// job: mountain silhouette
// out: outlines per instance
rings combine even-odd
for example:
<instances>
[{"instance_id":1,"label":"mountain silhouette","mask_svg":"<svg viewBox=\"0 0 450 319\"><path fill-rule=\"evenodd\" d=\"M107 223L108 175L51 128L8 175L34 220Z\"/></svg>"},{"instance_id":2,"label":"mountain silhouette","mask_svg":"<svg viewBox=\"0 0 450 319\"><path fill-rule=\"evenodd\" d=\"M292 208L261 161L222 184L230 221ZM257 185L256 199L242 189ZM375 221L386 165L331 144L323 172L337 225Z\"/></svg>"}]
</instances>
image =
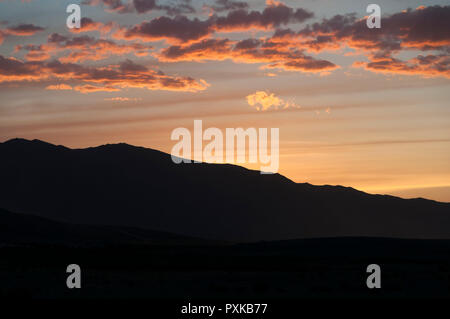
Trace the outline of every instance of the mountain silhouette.
<instances>
[{"instance_id":1,"label":"mountain silhouette","mask_svg":"<svg viewBox=\"0 0 450 319\"><path fill-rule=\"evenodd\" d=\"M12 213L0 208L0 246L53 246L94 247L138 245L142 246L155 245L173 245L180 244L184 245L195 244L211 244L203 240L163 232L159 232L128 227L99 226L69 224L50 220L40 217L31 215Z\"/></svg>"},{"instance_id":2,"label":"mountain silhouette","mask_svg":"<svg viewBox=\"0 0 450 319\"><path fill-rule=\"evenodd\" d=\"M432 239L450 239L450 204L422 199L405 199L384 195L373 195L341 186L315 186L305 183L296 183L278 174L266 175L237 166L225 164L174 164L169 155L155 150L123 144L115 144L83 149L72 149L36 140L13 139L0 144L0 206L10 211L35 215L57 221L70 223L127 227L136 227L161 232L167 232L202 238L237 241L281 240L301 238L354 236Z\"/></svg>"}]
</instances>

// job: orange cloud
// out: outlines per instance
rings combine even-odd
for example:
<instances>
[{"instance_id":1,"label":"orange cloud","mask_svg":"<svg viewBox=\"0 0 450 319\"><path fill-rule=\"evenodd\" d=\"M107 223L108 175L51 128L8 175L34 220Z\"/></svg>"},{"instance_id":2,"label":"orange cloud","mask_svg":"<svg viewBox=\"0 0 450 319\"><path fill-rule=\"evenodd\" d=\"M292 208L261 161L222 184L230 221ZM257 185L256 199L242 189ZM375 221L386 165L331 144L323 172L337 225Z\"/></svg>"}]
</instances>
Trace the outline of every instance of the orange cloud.
<instances>
[{"instance_id":1,"label":"orange cloud","mask_svg":"<svg viewBox=\"0 0 450 319\"><path fill-rule=\"evenodd\" d=\"M90 18L86 17L83 17L80 22L80 28L73 28L69 30L74 33L93 32L99 32L102 34L106 34L111 32L115 29L119 28L118 24L114 22L104 23L95 21Z\"/></svg>"},{"instance_id":2,"label":"orange cloud","mask_svg":"<svg viewBox=\"0 0 450 319\"><path fill-rule=\"evenodd\" d=\"M404 61L390 57L383 59L374 60L370 62L355 62L353 67L361 67L369 71L380 73L385 73L409 75L420 75L426 77L433 77L440 76L450 78L450 56L446 55L426 55L428 56L419 55L418 57L405 61Z\"/></svg>"},{"instance_id":3,"label":"orange cloud","mask_svg":"<svg viewBox=\"0 0 450 319\"><path fill-rule=\"evenodd\" d=\"M144 56L148 55L152 49L152 46L140 44L141 43L118 44L111 40L99 39L85 35L72 37L64 36L57 33L54 33L49 36L46 44L40 45L20 45L16 47L16 52L23 50L28 52L24 57L30 61L41 61L46 60L57 54L70 50L69 54L58 58L62 62L68 63L70 62L75 63L90 60L96 61L105 59L113 55L123 55L132 53L137 56Z\"/></svg>"},{"instance_id":4,"label":"orange cloud","mask_svg":"<svg viewBox=\"0 0 450 319\"><path fill-rule=\"evenodd\" d=\"M0 45L2 44L6 37L6 35L1 29L0 31Z\"/></svg>"},{"instance_id":5,"label":"orange cloud","mask_svg":"<svg viewBox=\"0 0 450 319\"><path fill-rule=\"evenodd\" d=\"M184 61L222 60L229 59L239 63L270 63L263 68L275 69L276 68L290 71L313 72L328 72L338 68L338 66L329 61L316 59L306 55L293 46L293 48L270 40L248 39L236 42L225 39L209 39L185 45L174 45L164 49L159 53L154 55L160 60L165 62Z\"/></svg>"},{"instance_id":6,"label":"orange cloud","mask_svg":"<svg viewBox=\"0 0 450 319\"><path fill-rule=\"evenodd\" d=\"M70 85L64 84L58 84L54 85L50 85L45 88L47 90L72 90L72 87Z\"/></svg>"},{"instance_id":7,"label":"orange cloud","mask_svg":"<svg viewBox=\"0 0 450 319\"><path fill-rule=\"evenodd\" d=\"M78 91L84 94L88 93L99 92L113 92L120 91L120 89L110 86L98 87L100 86L95 86L87 84L88 85L78 86L74 87L74 90Z\"/></svg>"},{"instance_id":8,"label":"orange cloud","mask_svg":"<svg viewBox=\"0 0 450 319\"><path fill-rule=\"evenodd\" d=\"M186 45L174 45L164 49L159 53L153 55L161 61L165 62L188 61L221 60L230 59L234 58L232 50L233 42L227 39L206 39Z\"/></svg>"},{"instance_id":9,"label":"orange cloud","mask_svg":"<svg viewBox=\"0 0 450 319\"><path fill-rule=\"evenodd\" d=\"M38 32L45 30L44 28L30 24L20 24L16 26L4 29L0 29L0 45L1 45L7 36L31 36Z\"/></svg>"},{"instance_id":10,"label":"orange cloud","mask_svg":"<svg viewBox=\"0 0 450 319\"><path fill-rule=\"evenodd\" d=\"M265 111L273 107L273 108L277 109L282 103L282 100L274 95L273 93L268 93L264 91L258 91L253 94L248 95L247 97L247 101L250 106L254 106L257 110Z\"/></svg>"},{"instance_id":11,"label":"orange cloud","mask_svg":"<svg viewBox=\"0 0 450 319\"><path fill-rule=\"evenodd\" d=\"M167 75L160 71L153 70L141 65L135 63L130 60L126 60L118 65L111 65L103 67L92 67L69 63L62 63L58 61L44 62L39 61L23 62L14 58L6 58L0 55L0 83L7 82L39 81L46 80L74 80L85 83L74 90L85 93L98 91L94 85L104 90L114 91L125 88L144 88L150 90L164 90L175 91L196 92L207 89L209 84L203 80L196 80L190 77L172 76Z\"/></svg>"},{"instance_id":12,"label":"orange cloud","mask_svg":"<svg viewBox=\"0 0 450 319\"><path fill-rule=\"evenodd\" d=\"M256 110L260 111L264 111L268 110L272 108L277 109L280 107L284 109L291 107L300 108L297 104L290 102L284 100L272 93L264 91L258 91L254 93L247 96L246 98L249 105L255 107Z\"/></svg>"}]
</instances>

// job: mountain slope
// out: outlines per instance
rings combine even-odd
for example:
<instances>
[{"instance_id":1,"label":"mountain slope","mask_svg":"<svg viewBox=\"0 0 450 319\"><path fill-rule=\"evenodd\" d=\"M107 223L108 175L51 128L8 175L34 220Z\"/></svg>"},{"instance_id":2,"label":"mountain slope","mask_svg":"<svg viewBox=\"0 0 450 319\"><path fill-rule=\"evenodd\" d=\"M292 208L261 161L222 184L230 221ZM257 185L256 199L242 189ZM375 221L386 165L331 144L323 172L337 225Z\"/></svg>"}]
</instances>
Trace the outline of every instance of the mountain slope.
<instances>
[{"instance_id":1,"label":"mountain slope","mask_svg":"<svg viewBox=\"0 0 450 319\"><path fill-rule=\"evenodd\" d=\"M406 200L389 196L371 195L349 188L329 186L315 186L295 183L280 175L262 175L258 172L231 165L193 164L174 164L169 155L158 151L123 144L107 145L84 149L71 149L35 140L14 139L0 144L0 206L13 211L34 214L57 220L75 223L140 227L205 238L248 241L289 239L310 237L359 236L420 238L450 238L450 204L420 199Z\"/></svg>"},{"instance_id":2,"label":"mountain slope","mask_svg":"<svg viewBox=\"0 0 450 319\"><path fill-rule=\"evenodd\" d=\"M112 245L141 245L164 244L181 244L185 245L194 244L207 244L203 240L181 236L169 233L138 229L138 228L103 226L77 225L58 222L35 216L23 214L12 213L0 208L0 246L5 245L30 245L34 246L39 245L89 247L94 247Z\"/></svg>"}]
</instances>

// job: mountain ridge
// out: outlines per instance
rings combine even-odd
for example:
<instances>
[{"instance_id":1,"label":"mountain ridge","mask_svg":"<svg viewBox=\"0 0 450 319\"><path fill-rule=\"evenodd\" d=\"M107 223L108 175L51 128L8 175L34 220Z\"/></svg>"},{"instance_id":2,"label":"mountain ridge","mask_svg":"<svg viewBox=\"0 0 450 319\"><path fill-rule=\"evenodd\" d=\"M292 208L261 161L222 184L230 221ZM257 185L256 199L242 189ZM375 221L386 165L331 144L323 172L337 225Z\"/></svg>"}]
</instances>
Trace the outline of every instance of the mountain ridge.
<instances>
[{"instance_id":1,"label":"mountain ridge","mask_svg":"<svg viewBox=\"0 0 450 319\"><path fill-rule=\"evenodd\" d=\"M34 214L50 219L73 223L137 227L203 238L236 241L283 240L301 238L355 236L433 239L450 238L450 204L423 199L403 199L387 195L371 195L355 189L341 186L316 186L306 183L296 183L280 174L266 175L238 166L227 164L176 164L171 161L170 155L156 150L119 143L81 149L72 149L37 140L14 139L0 144L0 177L4 182L0 187L0 205L12 211Z\"/></svg>"},{"instance_id":2,"label":"mountain ridge","mask_svg":"<svg viewBox=\"0 0 450 319\"><path fill-rule=\"evenodd\" d=\"M134 145L124 142L101 144L101 145L83 148L72 148L61 145L54 144L37 139L30 140L23 138L13 138L0 143L0 145L3 144L14 143L18 141L22 143L39 143L47 145L51 147L64 149L69 150L82 150L97 149L113 147L117 146L121 147L124 146L132 148L148 150L156 152L166 156L170 157L170 154L154 149L141 146ZM346 190L354 191L371 195L380 196L385 196L404 199L400 197L392 195L386 194L374 194L365 192L353 187L349 186L326 184L321 185L317 185L306 182L294 182L289 178L278 173L273 175L278 175L291 182L300 185L316 187L331 188L338 188ZM203 163L201 164L216 165L220 165L238 167L246 170L253 171L253 170L238 165L226 163L221 164L207 163ZM406 200L424 200L443 203L446 203L427 198L419 197L415 198L410 198Z\"/></svg>"}]
</instances>

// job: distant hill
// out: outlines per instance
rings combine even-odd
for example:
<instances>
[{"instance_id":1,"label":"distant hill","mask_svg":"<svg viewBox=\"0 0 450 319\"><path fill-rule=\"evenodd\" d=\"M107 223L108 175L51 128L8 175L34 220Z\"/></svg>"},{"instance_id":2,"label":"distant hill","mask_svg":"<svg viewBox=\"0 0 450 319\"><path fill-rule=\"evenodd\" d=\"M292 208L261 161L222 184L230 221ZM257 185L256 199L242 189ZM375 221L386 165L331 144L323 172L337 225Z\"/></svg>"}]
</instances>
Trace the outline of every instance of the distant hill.
<instances>
[{"instance_id":1,"label":"distant hill","mask_svg":"<svg viewBox=\"0 0 450 319\"><path fill-rule=\"evenodd\" d=\"M179 244L183 245L196 244L208 244L203 240L162 232L158 232L126 227L77 225L58 222L35 216L22 214L12 213L0 208L0 246L62 246L85 247L97 247L117 245L121 246L126 245L142 245Z\"/></svg>"},{"instance_id":2,"label":"distant hill","mask_svg":"<svg viewBox=\"0 0 450 319\"><path fill-rule=\"evenodd\" d=\"M155 150L123 144L106 145L84 149L71 149L35 140L14 139L0 144L0 206L11 211L30 214L70 223L137 227L204 238L241 241L276 240L319 237L360 236L381 237L450 239L450 204L421 199L406 200L390 196L372 195L349 188L338 186L317 186L295 183L279 174L265 175L238 166L221 164L174 164L169 155Z\"/></svg>"}]
</instances>

